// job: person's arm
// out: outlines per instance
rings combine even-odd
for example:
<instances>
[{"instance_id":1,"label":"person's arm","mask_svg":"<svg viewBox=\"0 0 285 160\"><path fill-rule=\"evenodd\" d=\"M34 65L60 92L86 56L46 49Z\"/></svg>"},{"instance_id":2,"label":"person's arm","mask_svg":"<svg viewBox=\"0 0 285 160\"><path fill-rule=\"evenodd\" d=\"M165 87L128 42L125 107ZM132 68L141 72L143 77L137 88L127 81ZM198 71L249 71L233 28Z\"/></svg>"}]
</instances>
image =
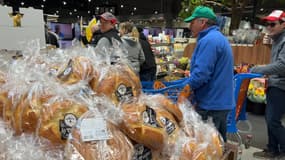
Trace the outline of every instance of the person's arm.
<instances>
[{"instance_id":1,"label":"person's arm","mask_svg":"<svg viewBox=\"0 0 285 160\"><path fill-rule=\"evenodd\" d=\"M284 46L281 50L279 54L279 56L277 60L277 61L274 62L270 64L262 66L258 66L254 67L250 70L252 73L260 73L266 75L278 75L285 76L285 44Z\"/></svg>"},{"instance_id":2,"label":"person's arm","mask_svg":"<svg viewBox=\"0 0 285 160\"><path fill-rule=\"evenodd\" d=\"M191 67L191 75L188 80L188 82L193 90L194 90L200 87L204 84L211 80L211 76L214 71L215 66L217 58L217 50L216 43L215 43L208 41L202 41L197 45L196 54L195 65L194 63Z\"/></svg>"}]
</instances>

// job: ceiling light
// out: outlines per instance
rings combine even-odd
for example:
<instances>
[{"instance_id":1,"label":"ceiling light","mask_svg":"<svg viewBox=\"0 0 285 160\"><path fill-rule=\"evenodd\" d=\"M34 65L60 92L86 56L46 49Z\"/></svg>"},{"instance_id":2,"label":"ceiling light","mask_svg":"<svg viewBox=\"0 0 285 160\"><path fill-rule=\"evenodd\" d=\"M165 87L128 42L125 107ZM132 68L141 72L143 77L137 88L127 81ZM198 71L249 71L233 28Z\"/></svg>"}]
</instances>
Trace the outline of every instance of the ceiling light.
<instances>
[{"instance_id":1,"label":"ceiling light","mask_svg":"<svg viewBox=\"0 0 285 160\"><path fill-rule=\"evenodd\" d=\"M63 5L66 5L67 4L64 0L63 3Z\"/></svg>"},{"instance_id":2,"label":"ceiling light","mask_svg":"<svg viewBox=\"0 0 285 160\"><path fill-rule=\"evenodd\" d=\"M188 12L190 10L187 8L186 7L185 12Z\"/></svg>"},{"instance_id":3,"label":"ceiling light","mask_svg":"<svg viewBox=\"0 0 285 160\"><path fill-rule=\"evenodd\" d=\"M96 10L99 10L99 7L96 7Z\"/></svg>"},{"instance_id":4,"label":"ceiling light","mask_svg":"<svg viewBox=\"0 0 285 160\"><path fill-rule=\"evenodd\" d=\"M43 0L44 3L46 0Z\"/></svg>"},{"instance_id":5,"label":"ceiling light","mask_svg":"<svg viewBox=\"0 0 285 160\"><path fill-rule=\"evenodd\" d=\"M41 8L44 8L44 5L41 5Z\"/></svg>"},{"instance_id":6,"label":"ceiling light","mask_svg":"<svg viewBox=\"0 0 285 160\"><path fill-rule=\"evenodd\" d=\"M72 12L69 12L70 15L72 15Z\"/></svg>"},{"instance_id":7,"label":"ceiling light","mask_svg":"<svg viewBox=\"0 0 285 160\"><path fill-rule=\"evenodd\" d=\"M131 12L131 15L134 15L134 12Z\"/></svg>"},{"instance_id":8,"label":"ceiling light","mask_svg":"<svg viewBox=\"0 0 285 160\"><path fill-rule=\"evenodd\" d=\"M74 9L74 12L77 12L77 9Z\"/></svg>"},{"instance_id":9,"label":"ceiling light","mask_svg":"<svg viewBox=\"0 0 285 160\"><path fill-rule=\"evenodd\" d=\"M261 8L260 11L264 11L264 8Z\"/></svg>"},{"instance_id":10,"label":"ceiling light","mask_svg":"<svg viewBox=\"0 0 285 160\"><path fill-rule=\"evenodd\" d=\"M91 2L91 0L88 0L88 2Z\"/></svg>"},{"instance_id":11,"label":"ceiling light","mask_svg":"<svg viewBox=\"0 0 285 160\"><path fill-rule=\"evenodd\" d=\"M24 2L21 2L22 7L24 4Z\"/></svg>"},{"instance_id":12,"label":"ceiling light","mask_svg":"<svg viewBox=\"0 0 285 160\"><path fill-rule=\"evenodd\" d=\"M88 14L90 14L90 11L88 9Z\"/></svg>"},{"instance_id":13,"label":"ceiling light","mask_svg":"<svg viewBox=\"0 0 285 160\"><path fill-rule=\"evenodd\" d=\"M113 11L113 9L110 9L111 14Z\"/></svg>"},{"instance_id":14,"label":"ceiling light","mask_svg":"<svg viewBox=\"0 0 285 160\"><path fill-rule=\"evenodd\" d=\"M137 8L135 7L133 9L135 12Z\"/></svg>"},{"instance_id":15,"label":"ceiling light","mask_svg":"<svg viewBox=\"0 0 285 160\"><path fill-rule=\"evenodd\" d=\"M158 11L154 11L154 14L158 14Z\"/></svg>"},{"instance_id":16,"label":"ceiling light","mask_svg":"<svg viewBox=\"0 0 285 160\"><path fill-rule=\"evenodd\" d=\"M124 5L122 5L119 7L124 8Z\"/></svg>"}]
</instances>

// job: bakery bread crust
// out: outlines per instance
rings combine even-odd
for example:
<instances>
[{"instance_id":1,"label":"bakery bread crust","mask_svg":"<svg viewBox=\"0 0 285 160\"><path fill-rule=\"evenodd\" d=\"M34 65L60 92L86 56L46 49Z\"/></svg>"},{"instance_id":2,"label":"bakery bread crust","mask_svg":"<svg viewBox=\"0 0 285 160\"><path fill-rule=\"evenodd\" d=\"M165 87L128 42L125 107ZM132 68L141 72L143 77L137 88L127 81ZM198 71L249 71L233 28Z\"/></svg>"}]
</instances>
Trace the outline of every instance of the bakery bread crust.
<instances>
[{"instance_id":1,"label":"bakery bread crust","mask_svg":"<svg viewBox=\"0 0 285 160\"><path fill-rule=\"evenodd\" d=\"M133 98L133 97L137 97L140 95L141 91L140 83L137 79L136 75L133 75L132 70L129 70L125 67L120 67L119 64L117 68L113 67L110 68L107 73L104 74L102 80L99 81L97 87L92 87L94 91L100 95L102 95L106 96L112 100L116 105L120 103L120 102L127 101Z\"/></svg>"},{"instance_id":2,"label":"bakery bread crust","mask_svg":"<svg viewBox=\"0 0 285 160\"><path fill-rule=\"evenodd\" d=\"M12 116L12 99L8 97L8 92L3 92L1 93L0 94L0 108L2 112L1 117L2 117L4 121L9 122L11 122Z\"/></svg>"},{"instance_id":3,"label":"bakery bread crust","mask_svg":"<svg viewBox=\"0 0 285 160\"><path fill-rule=\"evenodd\" d=\"M47 139L51 141L52 143L57 144L62 144L66 142L66 139L69 133L70 133L70 129L75 125L78 118L84 113L88 111L88 108L85 106L68 100L64 100L62 101L58 101L51 104L42 108L40 120L39 127L37 130L38 135ZM71 124L66 124L69 123Z\"/></svg>"},{"instance_id":4,"label":"bakery bread crust","mask_svg":"<svg viewBox=\"0 0 285 160\"><path fill-rule=\"evenodd\" d=\"M60 68L58 72L57 77L62 83L67 84L74 84L82 80L87 80L88 82L92 79L94 72L93 66L91 62L88 58L80 56L78 56L71 59L64 65L64 66Z\"/></svg>"},{"instance_id":5,"label":"bakery bread crust","mask_svg":"<svg viewBox=\"0 0 285 160\"><path fill-rule=\"evenodd\" d=\"M35 133L35 132L37 128L40 117L41 111L43 107L43 104L48 101L51 96L49 95L39 95L37 96L35 95L30 98L27 97L27 95L23 95L19 103L13 111L13 127L15 131L15 134L18 135L24 132L25 133Z\"/></svg>"},{"instance_id":6,"label":"bakery bread crust","mask_svg":"<svg viewBox=\"0 0 285 160\"><path fill-rule=\"evenodd\" d=\"M155 101L155 102L165 109L173 115L179 124L183 119L183 115L180 109L177 104L174 104L170 99L163 95L155 95L152 97Z\"/></svg>"},{"instance_id":7,"label":"bakery bread crust","mask_svg":"<svg viewBox=\"0 0 285 160\"><path fill-rule=\"evenodd\" d=\"M111 134L111 138L107 140L100 140L85 142L82 141L80 130L77 126L73 129L72 130L71 135L68 141L67 148L66 150L69 155L67 155L67 158L75 155L71 155L73 154L80 154L75 157L81 157L85 160L98 160L102 159L107 160L131 160L134 152L132 143L131 142L118 128L109 122L107 122L107 128L110 134ZM76 152L70 150L74 149Z\"/></svg>"},{"instance_id":8,"label":"bakery bread crust","mask_svg":"<svg viewBox=\"0 0 285 160\"><path fill-rule=\"evenodd\" d=\"M127 134L130 138L138 143L142 144L151 149L155 150L159 150L163 149L164 145L168 143L172 143L176 138L178 134L179 128L177 123L174 118L169 112L162 108L156 107L150 107L141 103L134 102L130 103L123 103L122 108L125 113L125 117L121 127L125 134Z\"/></svg>"}]
</instances>

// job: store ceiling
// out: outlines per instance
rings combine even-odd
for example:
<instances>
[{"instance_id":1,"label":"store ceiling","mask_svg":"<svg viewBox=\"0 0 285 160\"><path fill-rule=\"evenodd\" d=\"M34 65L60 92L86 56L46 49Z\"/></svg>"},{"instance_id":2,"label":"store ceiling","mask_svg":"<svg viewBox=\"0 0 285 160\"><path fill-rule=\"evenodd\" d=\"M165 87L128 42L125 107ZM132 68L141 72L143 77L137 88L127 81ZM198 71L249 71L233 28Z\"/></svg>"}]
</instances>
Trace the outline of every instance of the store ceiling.
<instances>
[{"instance_id":1,"label":"store ceiling","mask_svg":"<svg viewBox=\"0 0 285 160\"><path fill-rule=\"evenodd\" d=\"M14 10L18 10L19 7L33 7L37 9L43 9L45 14L58 15L61 17L78 17L82 16L89 17L100 14L106 11L109 11L121 16L144 15L152 15L166 13L171 15L170 19L171 18L176 18L181 8L181 0L3 0L4 4L9 6L13 6ZM275 2L270 2L262 6L255 7L257 15L263 12L266 14L270 11L274 9L284 9L285 11L285 6L282 7L281 3L277 1L273 1ZM250 4L246 12L251 13L253 9L253 3L260 0L251 0L252 4Z\"/></svg>"},{"instance_id":2,"label":"store ceiling","mask_svg":"<svg viewBox=\"0 0 285 160\"><path fill-rule=\"evenodd\" d=\"M103 13L105 11L109 11L114 13L117 15L132 15L155 14L159 14L164 12L174 12L177 14L180 8L181 0L123 0L4 0L4 4L9 6L13 6L15 11L20 7L33 7L37 9L43 9L45 14L56 14L61 16L65 16L84 15L82 16L91 15L95 15ZM167 6L173 6L169 11Z\"/></svg>"}]
</instances>

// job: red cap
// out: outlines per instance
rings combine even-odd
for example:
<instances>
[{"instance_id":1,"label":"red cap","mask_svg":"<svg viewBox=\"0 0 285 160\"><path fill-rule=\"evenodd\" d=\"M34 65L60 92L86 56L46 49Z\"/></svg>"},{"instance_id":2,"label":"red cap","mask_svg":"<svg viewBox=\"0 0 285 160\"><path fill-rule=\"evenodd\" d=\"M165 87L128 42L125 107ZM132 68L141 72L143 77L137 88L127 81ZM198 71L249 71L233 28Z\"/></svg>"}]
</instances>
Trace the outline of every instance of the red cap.
<instances>
[{"instance_id":1,"label":"red cap","mask_svg":"<svg viewBox=\"0 0 285 160\"><path fill-rule=\"evenodd\" d=\"M111 21L112 25L113 24L117 23L117 19L116 18L113 14L109 12L106 12L102 14L101 13L100 18L101 18L107 21Z\"/></svg>"},{"instance_id":2,"label":"red cap","mask_svg":"<svg viewBox=\"0 0 285 160\"><path fill-rule=\"evenodd\" d=\"M281 10L275 10L267 16L263 18L262 19L266 21L276 21L280 20L285 21L285 12Z\"/></svg>"}]
</instances>

